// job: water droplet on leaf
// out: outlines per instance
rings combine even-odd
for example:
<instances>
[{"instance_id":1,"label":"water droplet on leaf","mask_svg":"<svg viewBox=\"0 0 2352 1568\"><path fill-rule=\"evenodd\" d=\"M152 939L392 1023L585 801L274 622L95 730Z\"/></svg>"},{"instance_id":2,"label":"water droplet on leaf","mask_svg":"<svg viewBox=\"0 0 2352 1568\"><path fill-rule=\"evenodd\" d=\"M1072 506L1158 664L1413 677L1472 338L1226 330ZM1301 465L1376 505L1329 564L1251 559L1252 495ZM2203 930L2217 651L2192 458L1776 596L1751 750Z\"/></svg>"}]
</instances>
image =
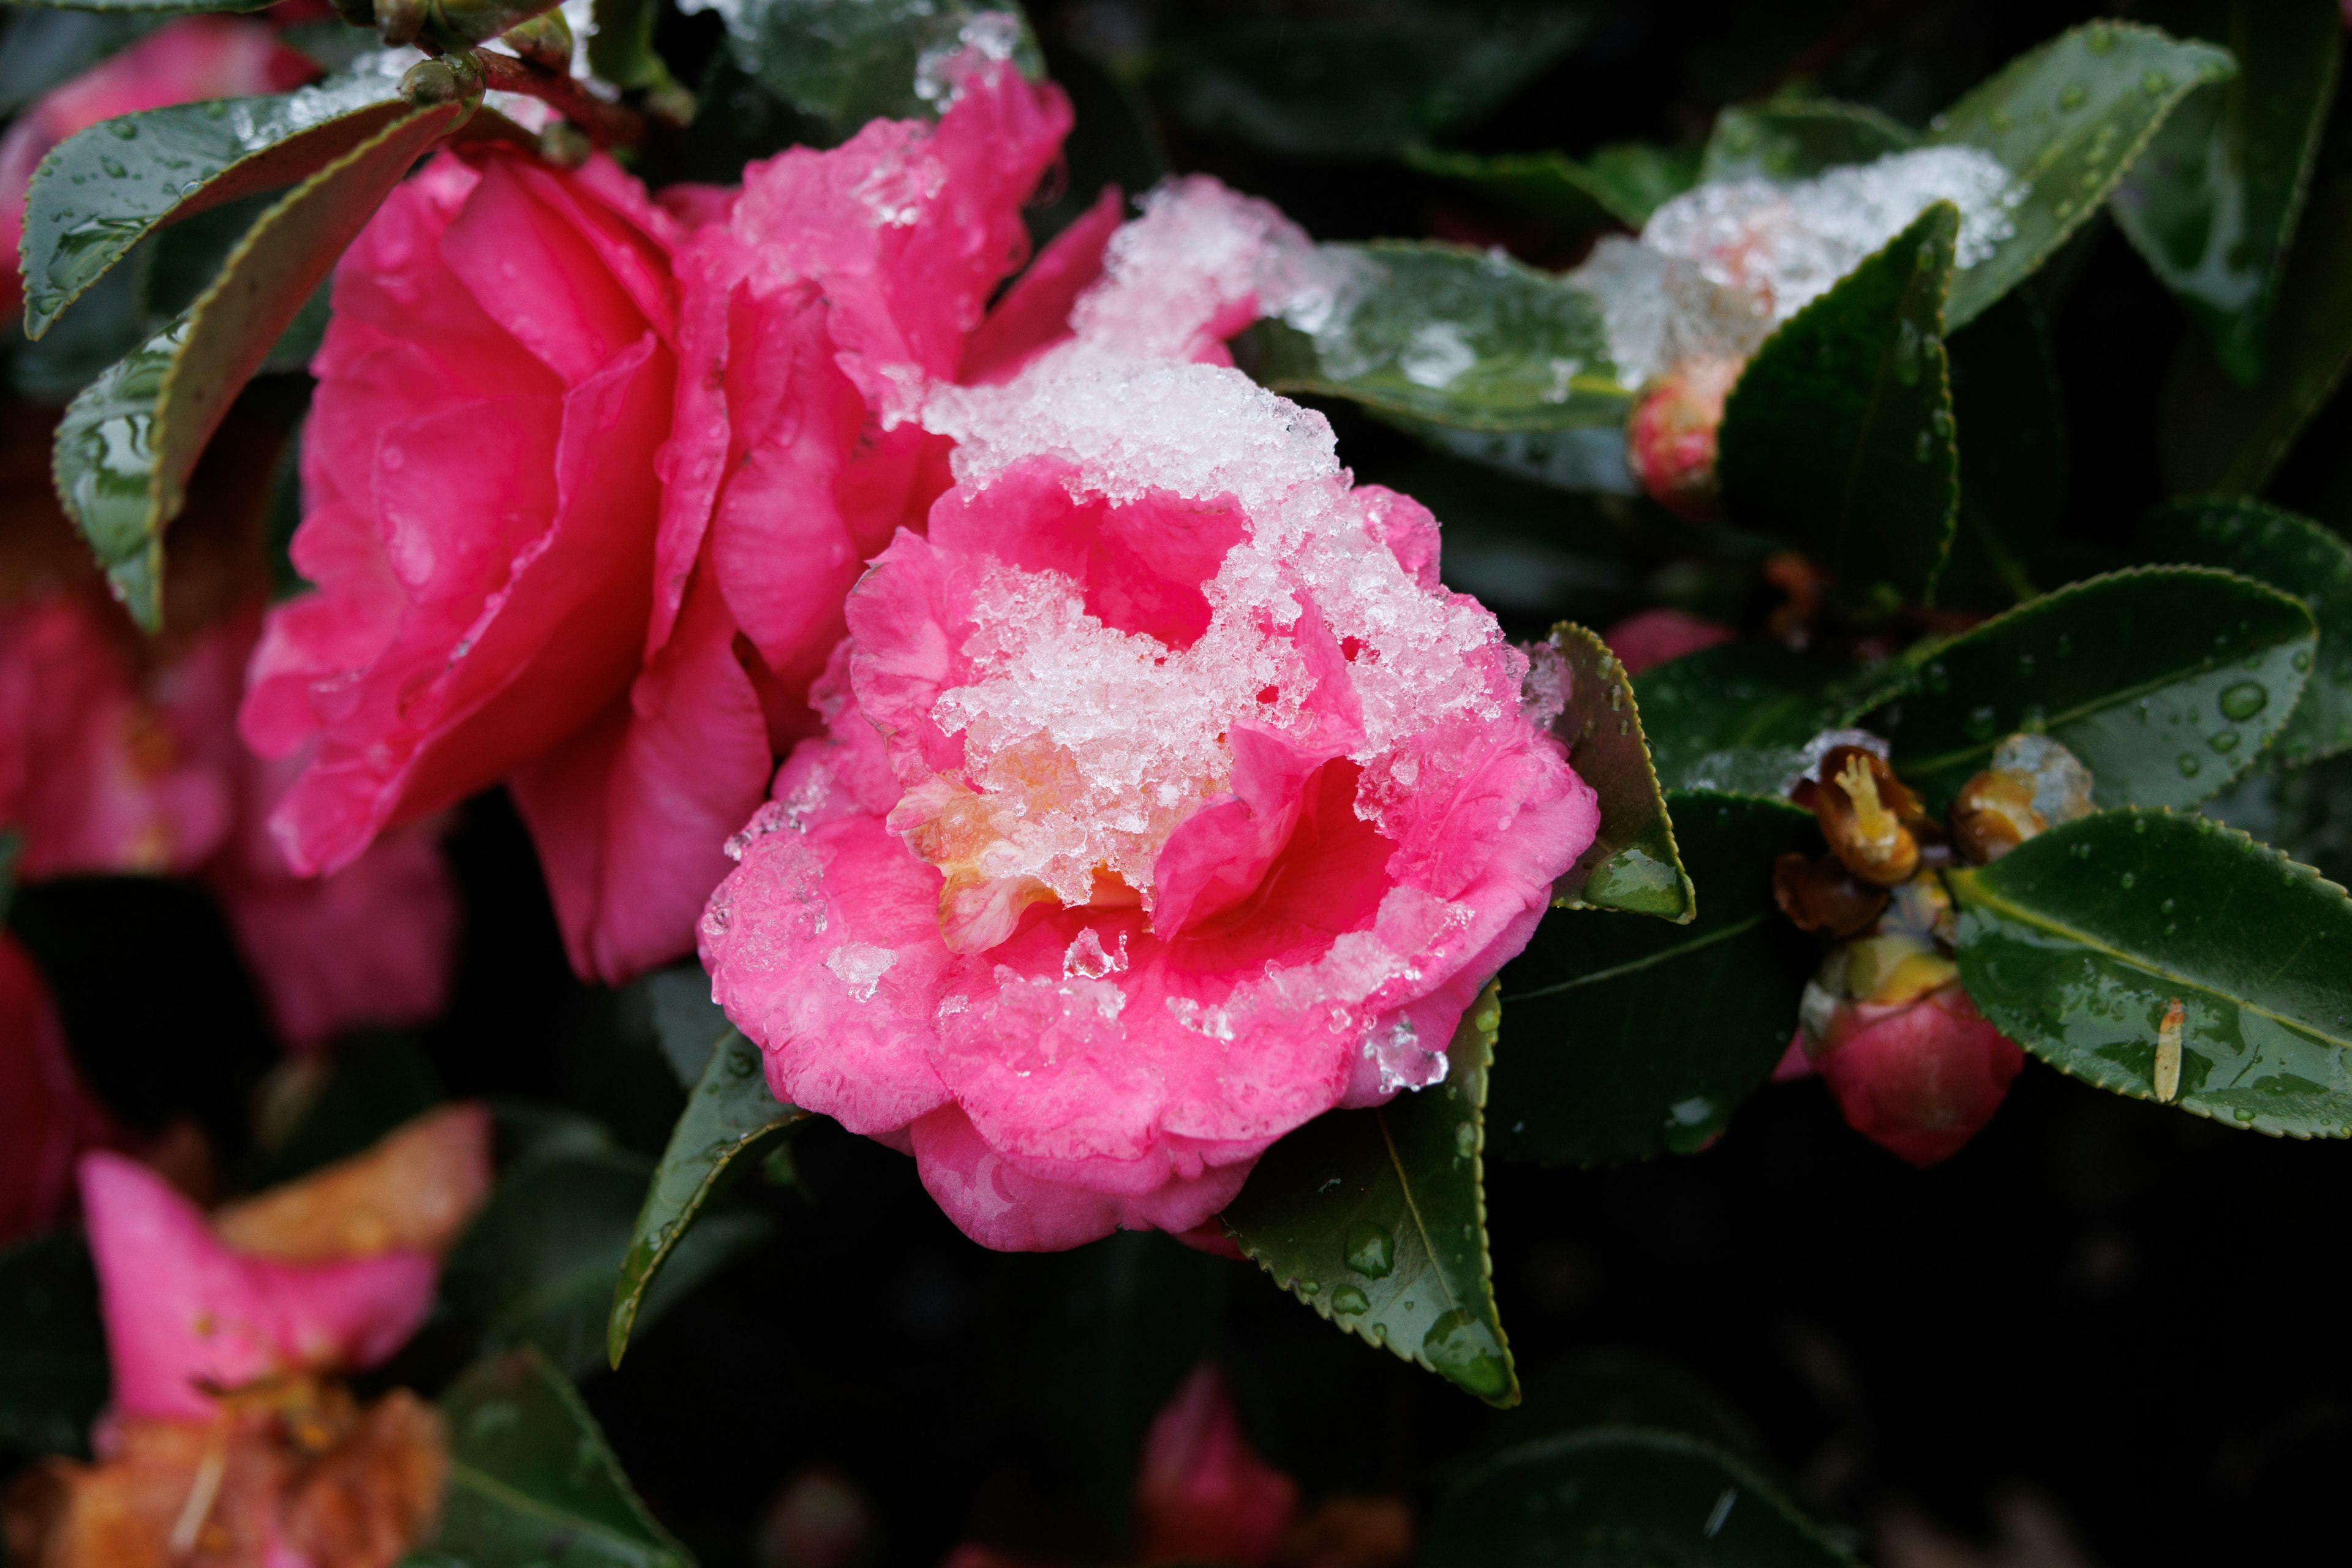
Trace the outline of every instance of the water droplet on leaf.
<instances>
[{"instance_id":1,"label":"water droplet on leaf","mask_svg":"<svg viewBox=\"0 0 2352 1568\"><path fill-rule=\"evenodd\" d=\"M1364 1221L1350 1228L1346 1239L1345 1260L1356 1272L1373 1279L1384 1278L1392 1270L1394 1260L1394 1239L1388 1230L1375 1224Z\"/></svg>"}]
</instances>

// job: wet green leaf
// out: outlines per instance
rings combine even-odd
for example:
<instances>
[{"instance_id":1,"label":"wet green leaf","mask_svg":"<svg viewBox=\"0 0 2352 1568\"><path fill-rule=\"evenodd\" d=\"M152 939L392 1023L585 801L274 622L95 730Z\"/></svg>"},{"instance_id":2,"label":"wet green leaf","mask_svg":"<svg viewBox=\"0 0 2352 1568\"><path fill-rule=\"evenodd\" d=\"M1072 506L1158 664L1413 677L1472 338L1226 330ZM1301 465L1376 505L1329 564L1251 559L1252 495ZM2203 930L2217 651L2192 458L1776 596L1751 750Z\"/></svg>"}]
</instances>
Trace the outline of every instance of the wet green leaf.
<instances>
[{"instance_id":1,"label":"wet green leaf","mask_svg":"<svg viewBox=\"0 0 2352 1568\"><path fill-rule=\"evenodd\" d=\"M560 1149L519 1160L504 1171L487 1205L449 1256L443 1289L461 1322L488 1349L531 1344L575 1376L604 1363L615 1279L631 1247L636 1215L656 1172L651 1160L610 1146ZM634 1319L639 1334L719 1268L770 1234L769 1221L754 1213L709 1215L670 1253L660 1279L643 1296Z\"/></svg>"},{"instance_id":2,"label":"wet green leaf","mask_svg":"<svg viewBox=\"0 0 2352 1568\"><path fill-rule=\"evenodd\" d=\"M1507 1406L1518 1400L1517 1377L1493 1297L1483 1184L1483 1110L1500 1014L1492 983L1465 1013L1448 1050L1449 1070L1441 1084L1400 1094L1383 1108L1328 1112L1279 1142L1262 1157L1243 1191L1221 1218L1243 1251L1326 1320L1446 1378L1491 1404Z\"/></svg>"},{"instance_id":3,"label":"wet green leaf","mask_svg":"<svg viewBox=\"0 0 2352 1568\"><path fill-rule=\"evenodd\" d=\"M2308 679L2292 715L2272 742L2271 754L2278 763L2296 763L2352 747L2352 547L2343 537L2308 519L2243 499L2212 498L2168 504L2151 516L2143 531L2143 544L2150 559L2217 566L2241 574L2302 599L2319 630Z\"/></svg>"},{"instance_id":4,"label":"wet green leaf","mask_svg":"<svg viewBox=\"0 0 2352 1568\"><path fill-rule=\"evenodd\" d=\"M1555 905L1623 910L1688 923L1696 910L1692 885L1676 851L1674 829L1643 733L1631 678L1598 635L1572 623L1560 623L1549 640L1570 678L1566 706L1552 728L1570 750L1571 766L1599 795L1601 823L1593 843L1554 887Z\"/></svg>"},{"instance_id":5,"label":"wet green leaf","mask_svg":"<svg viewBox=\"0 0 2352 1568\"><path fill-rule=\"evenodd\" d=\"M2317 633L2302 603L2251 579L2206 567L2144 567L2074 584L1908 656L1920 676L1889 727L1896 771L1938 811L1968 777L1983 768L2000 740L2021 730L2045 732L2070 749L2095 775L2095 797L2100 805L2192 805L2245 771L2288 721L2305 682Z\"/></svg>"},{"instance_id":6,"label":"wet green leaf","mask_svg":"<svg viewBox=\"0 0 2352 1568\"><path fill-rule=\"evenodd\" d=\"M2352 362L2352 179L2341 179L2315 191L2280 286L2266 368L2253 386L2242 386L2224 371L2204 337L2185 338L2167 379L2158 415L2158 460L2165 488L2170 494L2254 494L2263 489L2313 416L2333 394Z\"/></svg>"},{"instance_id":7,"label":"wet green leaf","mask_svg":"<svg viewBox=\"0 0 2352 1568\"><path fill-rule=\"evenodd\" d=\"M1911 679L1909 670L1896 662L1853 671L1809 661L1769 643L1740 642L1703 650L1646 671L1636 681L1647 739L1660 781L1668 791L1691 789L1781 796L1803 767L1805 745L1823 731L1843 727L1901 691Z\"/></svg>"},{"instance_id":8,"label":"wet green leaf","mask_svg":"<svg viewBox=\"0 0 2352 1568\"><path fill-rule=\"evenodd\" d=\"M1474 428L1376 409L1380 420L1413 436L1436 450L1502 474L1572 492L1633 496L1641 492L1627 461L1625 435L1621 424L1632 403L1630 395L1621 400L1606 422L1557 429L1495 430Z\"/></svg>"},{"instance_id":9,"label":"wet green leaf","mask_svg":"<svg viewBox=\"0 0 2352 1568\"><path fill-rule=\"evenodd\" d=\"M0 1454L12 1447L32 1453L85 1455L90 1426L108 1399L110 1380L95 1274L83 1239L77 1230L34 1237L0 1249Z\"/></svg>"},{"instance_id":10,"label":"wet green leaf","mask_svg":"<svg viewBox=\"0 0 2352 1568\"><path fill-rule=\"evenodd\" d=\"M479 1568L542 1563L555 1568L692 1568L693 1557L648 1512L623 1473L593 1417L565 1378L537 1353L524 1349L478 1363L451 1386L440 1401L450 1436L449 1479L431 1553Z\"/></svg>"},{"instance_id":11,"label":"wet green leaf","mask_svg":"<svg viewBox=\"0 0 2352 1568\"><path fill-rule=\"evenodd\" d=\"M151 632L162 623L163 531L184 505L184 486L222 416L393 186L461 112L455 105L407 111L304 181L258 218L196 303L84 390L68 408L56 436L55 475L59 493L134 619Z\"/></svg>"},{"instance_id":12,"label":"wet green leaf","mask_svg":"<svg viewBox=\"0 0 2352 1568\"><path fill-rule=\"evenodd\" d=\"M1380 411L1485 431L1552 430L1577 426L1615 426L1622 422L1631 396L1615 380L1598 303L1587 291L1502 256L1433 243L1380 242L1324 247L1352 270L1337 307L1309 331L1273 319L1255 325L1237 348L1237 357L1258 381L1277 390L1344 397Z\"/></svg>"},{"instance_id":13,"label":"wet green leaf","mask_svg":"<svg viewBox=\"0 0 2352 1568\"><path fill-rule=\"evenodd\" d=\"M715 1050L735 1029L710 994L710 981L697 961L644 976L633 988L643 991L660 1051L684 1089L692 1091L700 1081Z\"/></svg>"},{"instance_id":14,"label":"wet green leaf","mask_svg":"<svg viewBox=\"0 0 2352 1568\"><path fill-rule=\"evenodd\" d=\"M607 1325L607 1353L613 1367L618 1368L649 1289L711 1202L762 1156L783 1148L783 1141L809 1114L778 1101L767 1087L761 1052L747 1037L730 1028L715 1045L646 1193L613 1291Z\"/></svg>"},{"instance_id":15,"label":"wet green leaf","mask_svg":"<svg viewBox=\"0 0 2352 1568\"><path fill-rule=\"evenodd\" d=\"M1279 153L1312 157L1375 158L1475 119L1531 80L1587 32L1595 6L1496 0L1389 0L1386 4L1330 6L1213 22L1182 29L1154 50L1145 64L1157 94L1189 127Z\"/></svg>"},{"instance_id":16,"label":"wet green leaf","mask_svg":"<svg viewBox=\"0 0 2352 1568\"><path fill-rule=\"evenodd\" d=\"M588 63L594 76L625 89L656 90L677 86L666 61L654 47L654 28L660 10L657 0L593 0L593 27L588 38Z\"/></svg>"},{"instance_id":17,"label":"wet green leaf","mask_svg":"<svg viewBox=\"0 0 2352 1568\"><path fill-rule=\"evenodd\" d=\"M2121 1095L2158 1099L2160 1024L2173 1001L2182 1005L2176 1098L2182 1108L2224 1123L2297 1137L2352 1137L2352 902L2344 889L2250 838L2200 816L2132 809L2100 813L2041 834L1992 865L1952 872L1948 879L1960 910L1958 957L1965 987L1985 1015L2018 1044L2066 1073Z\"/></svg>"},{"instance_id":18,"label":"wet green leaf","mask_svg":"<svg viewBox=\"0 0 2352 1568\"><path fill-rule=\"evenodd\" d=\"M1955 277L1947 310L1948 326L1956 331L2039 268L2104 202L2172 110L2194 89L2226 78L2234 67L2227 51L2132 24L2097 21L2072 29L2011 62L1932 121L1924 142L1983 148L2008 168L2023 194L2007 214L2011 232L1983 259Z\"/></svg>"},{"instance_id":19,"label":"wet green leaf","mask_svg":"<svg viewBox=\"0 0 2352 1568\"><path fill-rule=\"evenodd\" d=\"M1780 853L1820 851L1813 816L1783 799L1679 790L1667 797L1698 900L1696 921L1681 927L1554 910L1501 977L1514 1042L1495 1075L1489 1118L1498 1157L1552 1165L1605 1163L1701 1149L1720 1133L1739 1104L1767 1079L1790 1038L1814 946L1777 912L1771 888L1771 864Z\"/></svg>"},{"instance_id":20,"label":"wet green leaf","mask_svg":"<svg viewBox=\"0 0 2352 1568\"><path fill-rule=\"evenodd\" d=\"M2343 753L2299 766L2266 769L2249 773L2200 807L2201 812L2313 867L2330 880L2352 885L2352 753Z\"/></svg>"},{"instance_id":21,"label":"wet green leaf","mask_svg":"<svg viewBox=\"0 0 2352 1568\"><path fill-rule=\"evenodd\" d=\"M1959 505L1952 556L1937 583L1938 604L1997 609L2037 593L2035 578L2054 582L2078 574L2054 557L2067 501L2069 456L2063 399L2040 310L2027 293L2011 294L1948 342L1959 465Z\"/></svg>"},{"instance_id":22,"label":"wet green leaf","mask_svg":"<svg viewBox=\"0 0 2352 1568\"><path fill-rule=\"evenodd\" d=\"M976 43L999 58L1012 58L1033 80L1042 76L1043 64L1026 18L1011 0L744 0L716 7L727 25L730 55L738 67L801 113L815 118L845 138L875 117L933 119L946 105L950 90L939 68L968 44Z\"/></svg>"},{"instance_id":23,"label":"wet green leaf","mask_svg":"<svg viewBox=\"0 0 2352 1568\"><path fill-rule=\"evenodd\" d=\"M1720 112L1704 150L1698 178L1706 182L1754 177L1778 181L1811 179L1834 167L1870 163L1885 154L1910 147L1917 140L1912 132L1885 115L1864 106L1823 100L1787 100L1753 107L1730 106Z\"/></svg>"},{"instance_id":24,"label":"wet green leaf","mask_svg":"<svg viewBox=\"0 0 2352 1568\"><path fill-rule=\"evenodd\" d=\"M1706 1444L1680 1435L1623 1428L1598 1428L1562 1435L1508 1451L1481 1465L1437 1512L1431 1525L1423 1568L1853 1568L1853 1559L1747 1467Z\"/></svg>"},{"instance_id":25,"label":"wet green leaf","mask_svg":"<svg viewBox=\"0 0 2352 1568\"><path fill-rule=\"evenodd\" d=\"M1698 176L1696 149L1655 147L1645 143L1622 143L1601 148L1582 162L1558 153L1478 154L1408 146L1402 155L1407 165L1422 173L1461 183L1496 201L1564 230L1575 233L1621 224L1637 230L1661 204L1689 188Z\"/></svg>"},{"instance_id":26,"label":"wet green leaf","mask_svg":"<svg viewBox=\"0 0 2352 1568\"><path fill-rule=\"evenodd\" d=\"M110 119L69 137L45 158L27 189L22 252L27 336L38 339L67 307L152 230L235 200L302 182L351 153L412 112L397 95L398 69L358 70L286 95L183 104ZM406 65L414 53L384 51Z\"/></svg>"},{"instance_id":27,"label":"wet green leaf","mask_svg":"<svg viewBox=\"0 0 2352 1568\"><path fill-rule=\"evenodd\" d=\"M2207 334L2220 365L2240 383L2252 384L2262 374L2269 317L2334 90L2344 18L2331 0L2166 0L2147 16L2174 33L2227 47L2240 66L2236 76L2192 93L2172 112L2109 200L2118 224Z\"/></svg>"},{"instance_id":28,"label":"wet green leaf","mask_svg":"<svg viewBox=\"0 0 2352 1568\"><path fill-rule=\"evenodd\" d=\"M1779 328L1750 360L1727 401L1717 456L1726 512L1734 523L1789 540L1853 590L1866 592L1883 584L1908 601L1928 598L1949 547L1958 502L1958 458L1942 319L1959 216L1950 203L1937 203L1891 242Z\"/></svg>"}]
</instances>

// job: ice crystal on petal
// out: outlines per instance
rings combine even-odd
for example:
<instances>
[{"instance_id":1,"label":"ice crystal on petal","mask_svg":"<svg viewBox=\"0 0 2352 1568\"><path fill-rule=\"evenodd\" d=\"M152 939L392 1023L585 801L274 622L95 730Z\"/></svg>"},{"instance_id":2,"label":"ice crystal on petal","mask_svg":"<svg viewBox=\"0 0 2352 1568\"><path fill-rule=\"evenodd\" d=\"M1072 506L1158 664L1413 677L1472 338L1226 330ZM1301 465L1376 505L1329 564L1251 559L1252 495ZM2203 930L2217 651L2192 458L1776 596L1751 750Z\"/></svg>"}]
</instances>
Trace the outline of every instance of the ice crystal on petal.
<instances>
[{"instance_id":1,"label":"ice crystal on petal","mask_svg":"<svg viewBox=\"0 0 2352 1568\"><path fill-rule=\"evenodd\" d=\"M1023 27L1019 16L1007 11L982 11L961 25L952 43L923 49L918 57L913 86L915 96L942 112L961 96L968 76L985 65L1013 59L1022 40Z\"/></svg>"},{"instance_id":2,"label":"ice crystal on petal","mask_svg":"<svg viewBox=\"0 0 2352 1568\"><path fill-rule=\"evenodd\" d=\"M833 973L856 1000L865 1001L872 998L882 978L897 961L897 953L890 949L865 942L849 942L834 949L824 959L825 967Z\"/></svg>"},{"instance_id":3,"label":"ice crystal on petal","mask_svg":"<svg viewBox=\"0 0 2352 1568\"><path fill-rule=\"evenodd\" d=\"M1065 955L1063 967L1065 977L1098 980L1114 973L1124 973L1129 967L1126 934L1121 932L1116 951L1107 950L1097 931L1088 926L1069 945Z\"/></svg>"}]
</instances>

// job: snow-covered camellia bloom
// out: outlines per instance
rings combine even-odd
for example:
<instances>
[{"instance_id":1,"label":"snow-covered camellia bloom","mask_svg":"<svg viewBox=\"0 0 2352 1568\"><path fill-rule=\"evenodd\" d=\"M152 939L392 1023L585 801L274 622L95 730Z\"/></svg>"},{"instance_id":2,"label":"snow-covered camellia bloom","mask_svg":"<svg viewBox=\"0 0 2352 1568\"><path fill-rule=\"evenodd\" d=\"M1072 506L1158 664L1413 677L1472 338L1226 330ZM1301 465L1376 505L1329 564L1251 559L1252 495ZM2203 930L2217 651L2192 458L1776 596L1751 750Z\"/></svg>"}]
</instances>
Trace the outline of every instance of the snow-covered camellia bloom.
<instances>
[{"instance_id":1,"label":"snow-covered camellia bloom","mask_svg":"<svg viewBox=\"0 0 2352 1568\"><path fill-rule=\"evenodd\" d=\"M828 731L792 753L702 920L701 951L719 1001L764 1051L776 1094L914 1153L928 1188L968 1235L1000 1249L1064 1248L1124 1226L1189 1230L1224 1206L1269 1143L1321 1112L1437 1081L1452 1032L1481 984L1526 943L1559 876L1594 837L1598 807L1523 691L1528 664L1479 605L1438 585L1436 521L1409 498L1349 483L1327 422L1223 367L1141 360L1089 346L1083 334L1000 387L935 391L924 424L954 440L954 486L931 508L928 537L901 532L849 596L848 633L819 689Z\"/></svg>"}]
</instances>

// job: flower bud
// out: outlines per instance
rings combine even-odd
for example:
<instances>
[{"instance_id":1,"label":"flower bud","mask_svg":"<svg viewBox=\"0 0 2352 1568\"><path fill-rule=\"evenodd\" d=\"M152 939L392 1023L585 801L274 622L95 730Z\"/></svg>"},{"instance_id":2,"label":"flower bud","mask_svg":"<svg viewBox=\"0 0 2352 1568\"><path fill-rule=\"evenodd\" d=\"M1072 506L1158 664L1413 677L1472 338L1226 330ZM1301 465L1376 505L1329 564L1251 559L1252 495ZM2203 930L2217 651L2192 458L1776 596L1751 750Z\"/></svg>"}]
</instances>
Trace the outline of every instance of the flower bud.
<instances>
[{"instance_id":1,"label":"flower bud","mask_svg":"<svg viewBox=\"0 0 2352 1568\"><path fill-rule=\"evenodd\" d=\"M2089 771L2062 744L2042 735L2015 734L2003 741L1993 755L1991 766L1970 778L1955 797L1948 817L1955 847L1973 863L1990 863L2049 826L2091 813L2093 780Z\"/></svg>"},{"instance_id":2,"label":"flower bud","mask_svg":"<svg viewBox=\"0 0 2352 1568\"><path fill-rule=\"evenodd\" d=\"M1840 746L1830 751L1822 760L1812 805L1832 851L1858 879L1889 889L1907 880L1918 869L1920 848L1910 824L1923 820L1919 798L1897 779L1886 761L1860 746Z\"/></svg>"},{"instance_id":3,"label":"flower bud","mask_svg":"<svg viewBox=\"0 0 2352 1568\"><path fill-rule=\"evenodd\" d=\"M1832 855L1813 859L1794 852L1779 857L1774 866L1773 892L1780 908L1801 931L1825 931L1839 938L1852 936L1868 928L1887 907L1889 895L1885 889L1861 882Z\"/></svg>"},{"instance_id":4,"label":"flower bud","mask_svg":"<svg viewBox=\"0 0 2352 1568\"><path fill-rule=\"evenodd\" d=\"M558 73L570 74L573 54L573 35L562 11L558 9L542 12L499 35L500 40L513 49L517 57Z\"/></svg>"},{"instance_id":5,"label":"flower bud","mask_svg":"<svg viewBox=\"0 0 2352 1568\"><path fill-rule=\"evenodd\" d=\"M1899 1000L1832 999L1818 981L1809 985L1803 1015L1813 1066L1835 1095L1849 1125L1910 1163L1924 1167L1951 1156L1991 1119L2022 1065L2023 1052L1983 1018L1956 980L1921 990L1938 973L1949 973L1949 961L1920 949L1862 952L1873 944L1860 943L1844 958L1846 982Z\"/></svg>"},{"instance_id":6,"label":"flower bud","mask_svg":"<svg viewBox=\"0 0 2352 1568\"><path fill-rule=\"evenodd\" d=\"M1654 384L1634 412L1628 428L1629 459L1647 495L1669 510L1692 521L1709 521L1719 513L1719 485L1717 470L1717 437L1727 395L1744 366L1744 360L1695 355L1676 364Z\"/></svg>"},{"instance_id":7,"label":"flower bud","mask_svg":"<svg viewBox=\"0 0 2352 1568\"><path fill-rule=\"evenodd\" d=\"M478 100L482 90L482 69L470 54L440 57L418 62L404 75L398 87L401 97L413 106L424 108Z\"/></svg>"},{"instance_id":8,"label":"flower bud","mask_svg":"<svg viewBox=\"0 0 2352 1568\"><path fill-rule=\"evenodd\" d=\"M1147 1436L1136 1484L1135 1510L1139 1563L1204 1562L1252 1565L1272 1560L1297 1510L1297 1485L1289 1477L1269 1466L1251 1447L1240 1426L1224 1377L1213 1363L1205 1363L1195 1370L1155 1419Z\"/></svg>"}]
</instances>

